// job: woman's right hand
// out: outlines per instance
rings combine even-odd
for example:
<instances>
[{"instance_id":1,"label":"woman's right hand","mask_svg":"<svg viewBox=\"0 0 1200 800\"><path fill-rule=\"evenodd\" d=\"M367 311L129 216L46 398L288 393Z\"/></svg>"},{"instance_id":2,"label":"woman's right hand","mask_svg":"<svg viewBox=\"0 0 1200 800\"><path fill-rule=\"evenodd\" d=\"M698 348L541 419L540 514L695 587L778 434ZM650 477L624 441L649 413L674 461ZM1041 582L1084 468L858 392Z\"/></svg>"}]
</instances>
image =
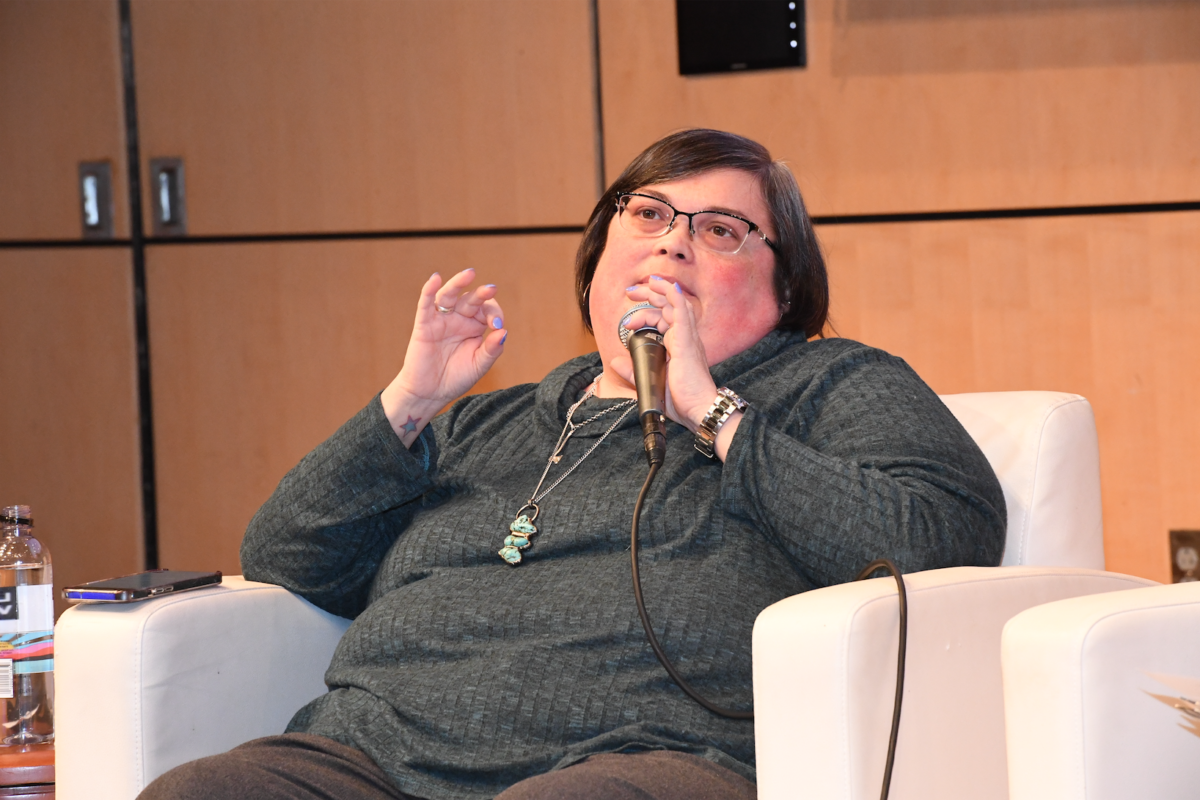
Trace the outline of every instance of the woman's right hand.
<instances>
[{"instance_id":1,"label":"woman's right hand","mask_svg":"<svg viewBox=\"0 0 1200 800\"><path fill-rule=\"evenodd\" d=\"M410 446L434 415L448 403L465 393L483 376L502 353L507 331L503 328L502 311L495 299L497 291L494 284L470 288L475 276L474 269L466 269L443 283L440 274L433 274L422 287L413 328L402 369L380 396L384 410L393 428L406 446Z\"/></svg>"}]
</instances>

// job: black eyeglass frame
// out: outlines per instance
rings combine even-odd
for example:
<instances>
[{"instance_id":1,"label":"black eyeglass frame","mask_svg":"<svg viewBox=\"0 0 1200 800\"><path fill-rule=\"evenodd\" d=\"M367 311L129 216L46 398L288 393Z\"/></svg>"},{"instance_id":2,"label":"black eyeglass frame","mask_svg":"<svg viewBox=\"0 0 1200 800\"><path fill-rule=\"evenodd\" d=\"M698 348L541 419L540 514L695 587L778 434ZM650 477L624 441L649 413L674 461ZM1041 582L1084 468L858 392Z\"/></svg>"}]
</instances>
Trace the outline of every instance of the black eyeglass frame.
<instances>
[{"instance_id":1,"label":"black eyeglass frame","mask_svg":"<svg viewBox=\"0 0 1200 800\"><path fill-rule=\"evenodd\" d=\"M696 233L693 222L694 216L711 213L729 217L740 220L750 226L746 238L738 248L726 255L736 255L750 238L750 234L757 232L761 239L778 255L779 248L771 241L757 224L741 216L724 211L708 210L703 210L695 212L682 212L660 197L634 192L626 192L618 195L616 202L617 216L621 216L625 209L625 199L631 197L639 197L654 200L665 205L672 210L673 216L666 228L661 233L649 238L656 238L670 232L679 216L688 217L688 229L691 236L695 237Z\"/></svg>"}]
</instances>

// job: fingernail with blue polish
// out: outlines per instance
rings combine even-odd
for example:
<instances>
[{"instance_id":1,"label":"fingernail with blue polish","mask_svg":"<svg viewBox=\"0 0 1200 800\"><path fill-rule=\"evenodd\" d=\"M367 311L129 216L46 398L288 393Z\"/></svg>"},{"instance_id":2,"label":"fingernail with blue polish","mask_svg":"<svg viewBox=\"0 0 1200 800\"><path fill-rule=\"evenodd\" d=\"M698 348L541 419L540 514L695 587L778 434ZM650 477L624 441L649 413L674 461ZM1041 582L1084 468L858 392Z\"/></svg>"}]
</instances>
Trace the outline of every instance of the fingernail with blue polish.
<instances>
[{"instance_id":1,"label":"fingernail with blue polish","mask_svg":"<svg viewBox=\"0 0 1200 800\"><path fill-rule=\"evenodd\" d=\"M661 276L653 275L651 277L652 280L662 280Z\"/></svg>"},{"instance_id":2,"label":"fingernail with blue polish","mask_svg":"<svg viewBox=\"0 0 1200 800\"><path fill-rule=\"evenodd\" d=\"M506 331L502 338L500 343L502 346L505 342L507 338L508 333Z\"/></svg>"},{"instance_id":3,"label":"fingernail with blue polish","mask_svg":"<svg viewBox=\"0 0 1200 800\"><path fill-rule=\"evenodd\" d=\"M493 323L494 328L498 330L503 327L502 319L497 317L498 318L494 318Z\"/></svg>"},{"instance_id":4,"label":"fingernail with blue polish","mask_svg":"<svg viewBox=\"0 0 1200 800\"><path fill-rule=\"evenodd\" d=\"M674 283L674 288L675 288L677 292L682 293L681 285L677 282Z\"/></svg>"},{"instance_id":5,"label":"fingernail with blue polish","mask_svg":"<svg viewBox=\"0 0 1200 800\"><path fill-rule=\"evenodd\" d=\"M494 288L497 286L494 284L487 284L482 288Z\"/></svg>"},{"instance_id":6,"label":"fingernail with blue polish","mask_svg":"<svg viewBox=\"0 0 1200 800\"><path fill-rule=\"evenodd\" d=\"M632 286L626 287L626 292L631 291L639 287L636 285Z\"/></svg>"}]
</instances>

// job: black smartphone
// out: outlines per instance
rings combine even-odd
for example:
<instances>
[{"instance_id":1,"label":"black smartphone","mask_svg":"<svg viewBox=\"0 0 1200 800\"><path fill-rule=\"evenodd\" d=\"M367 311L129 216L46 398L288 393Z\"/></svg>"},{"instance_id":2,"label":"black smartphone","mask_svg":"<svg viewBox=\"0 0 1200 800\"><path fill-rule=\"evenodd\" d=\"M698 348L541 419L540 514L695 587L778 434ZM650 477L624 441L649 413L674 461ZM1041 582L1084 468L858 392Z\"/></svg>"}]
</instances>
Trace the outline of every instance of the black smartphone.
<instances>
[{"instance_id":1,"label":"black smartphone","mask_svg":"<svg viewBox=\"0 0 1200 800\"><path fill-rule=\"evenodd\" d=\"M129 602L220 584L222 572L195 572L158 569L106 580L96 581L62 589L62 595L67 601L76 603L99 602Z\"/></svg>"}]
</instances>

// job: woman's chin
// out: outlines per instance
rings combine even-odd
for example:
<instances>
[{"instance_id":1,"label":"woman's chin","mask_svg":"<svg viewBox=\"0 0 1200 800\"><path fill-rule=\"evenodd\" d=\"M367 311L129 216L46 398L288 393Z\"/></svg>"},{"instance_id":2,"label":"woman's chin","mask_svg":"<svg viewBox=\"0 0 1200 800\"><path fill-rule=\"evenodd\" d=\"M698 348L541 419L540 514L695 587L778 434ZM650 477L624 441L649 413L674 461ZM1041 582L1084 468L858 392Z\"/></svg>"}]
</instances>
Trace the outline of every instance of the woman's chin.
<instances>
[{"instance_id":1,"label":"woman's chin","mask_svg":"<svg viewBox=\"0 0 1200 800\"><path fill-rule=\"evenodd\" d=\"M627 379L623 377L614 369L606 364L597 389L596 396L602 398L636 397L636 389Z\"/></svg>"}]
</instances>

